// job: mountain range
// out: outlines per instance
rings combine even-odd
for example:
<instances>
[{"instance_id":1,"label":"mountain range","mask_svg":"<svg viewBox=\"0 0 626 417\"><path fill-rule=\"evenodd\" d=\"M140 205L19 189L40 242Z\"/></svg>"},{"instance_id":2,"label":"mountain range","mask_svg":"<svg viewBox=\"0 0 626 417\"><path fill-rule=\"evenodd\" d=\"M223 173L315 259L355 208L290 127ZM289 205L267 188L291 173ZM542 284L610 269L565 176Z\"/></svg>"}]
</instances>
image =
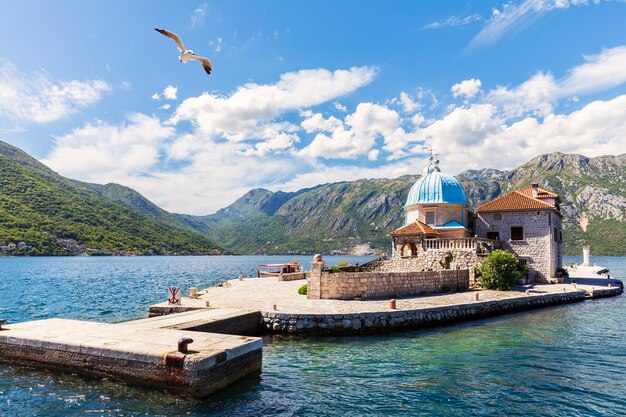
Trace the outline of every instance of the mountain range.
<instances>
[{"instance_id":1,"label":"mountain range","mask_svg":"<svg viewBox=\"0 0 626 417\"><path fill-rule=\"evenodd\" d=\"M242 254L337 253L365 254L390 252L389 232L402 225L404 218L403 207L408 191L419 176L405 176L394 179L364 179L326 184L293 192L274 192L260 188L251 190L229 206L207 216L194 216L167 212L130 188L115 184L98 185L71 180L60 176L15 147L0 141L0 245L22 241L44 254L68 253L59 242L71 238L80 246L95 251L146 253L229 253ZM591 244L593 254L625 256L626 220L626 154L591 158L574 154L553 153L539 156L519 167L506 171L492 169L468 170L456 176L464 186L471 205L475 207L502 194L535 182L561 196L564 225L564 249L566 254L580 254L582 244Z\"/></svg>"}]
</instances>

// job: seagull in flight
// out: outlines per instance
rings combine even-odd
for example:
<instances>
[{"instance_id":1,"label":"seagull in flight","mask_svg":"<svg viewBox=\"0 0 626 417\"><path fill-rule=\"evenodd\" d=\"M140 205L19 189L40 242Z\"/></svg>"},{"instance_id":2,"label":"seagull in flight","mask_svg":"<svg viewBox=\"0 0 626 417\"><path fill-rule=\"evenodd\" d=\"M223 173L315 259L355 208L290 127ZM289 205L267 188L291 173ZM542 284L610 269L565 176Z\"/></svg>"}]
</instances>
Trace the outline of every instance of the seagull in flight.
<instances>
[{"instance_id":1,"label":"seagull in flight","mask_svg":"<svg viewBox=\"0 0 626 417\"><path fill-rule=\"evenodd\" d=\"M210 74L212 70L212 66L211 62L208 58L195 55L195 53L191 50L187 50L183 44L179 36L172 32L162 29L155 28L156 31L171 39L175 41L180 52L179 61L186 63L190 60L196 60L202 63L203 68L207 74Z\"/></svg>"}]
</instances>

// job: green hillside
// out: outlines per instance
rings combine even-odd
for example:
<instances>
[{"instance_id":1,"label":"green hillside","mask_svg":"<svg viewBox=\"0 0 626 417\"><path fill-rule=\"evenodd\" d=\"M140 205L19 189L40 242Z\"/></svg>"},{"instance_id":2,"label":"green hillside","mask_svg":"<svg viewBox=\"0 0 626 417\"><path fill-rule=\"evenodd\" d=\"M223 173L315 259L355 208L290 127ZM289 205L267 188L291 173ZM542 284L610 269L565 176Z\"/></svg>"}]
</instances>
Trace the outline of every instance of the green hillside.
<instances>
[{"instance_id":1,"label":"green hillside","mask_svg":"<svg viewBox=\"0 0 626 417\"><path fill-rule=\"evenodd\" d=\"M0 141L0 246L19 245L19 249L1 252L5 254L56 255L77 254L198 254L221 253L221 248L195 230L183 226L173 220L161 219L122 205L107 196L107 189L121 187L101 186L81 183L63 178L18 149ZM94 191L94 187L102 187L102 192Z\"/></svg>"},{"instance_id":2,"label":"green hillside","mask_svg":"<svg viewBox=\"0 0 626 417\"><path fill-rule=\"evenodd\" d=\"M0 142L0 246L25 242L30 248L15 249L12 253L53 254L119 254L125 251L144 254L177 254L220 253L223 249L240 254L331 253L384 253L390 250L388 233L404 223L404 205L408 191L419 176L406 176L394 179L371 179L325 184L291 193L254 189L229 206L211 215L197 216L170 213L158 207L133 189L116 184L91 184L63 178L17 148ZM626 255L626 247L623 243L626 233L626 154L589 158L579 155L553 153L540 156L511 171L488 169L465 171L458 176L466 189L470 203L475 207L504 193L534 183L561 194L564 225L564 246L567 254L580 254L582 244L590 244L595 255Z\"/></svg>"},{"instance_id":3,"label":"green hillside","mask_svg":"<svg viewBox=\"0 0 626 417\"><path fill-rule=\"evenodd\" d=\"M351 253L386 252L390 251L388 232L402 225L404 220L403 206L409 189L418 176L406 176L394 179L362 180L321 185L289 196L280 207L271 211L261 210L263 201L272 200L274 193L267 190L253 190L228 207L208 216L185 216L186 220L200 231L235 253L297 253L330 252ZM566 254L580 254L582 244L591 243L595 255L626 255L626 247L623 243L626 233L626 155L589 158L583 156L554 153L541 156L511 171L501 171L490 169L466 171L458 176L465 187L472 205L477 206L502 194L534 182L561 195L564 220L564 246Z\"/></svg>"}]
</instances>

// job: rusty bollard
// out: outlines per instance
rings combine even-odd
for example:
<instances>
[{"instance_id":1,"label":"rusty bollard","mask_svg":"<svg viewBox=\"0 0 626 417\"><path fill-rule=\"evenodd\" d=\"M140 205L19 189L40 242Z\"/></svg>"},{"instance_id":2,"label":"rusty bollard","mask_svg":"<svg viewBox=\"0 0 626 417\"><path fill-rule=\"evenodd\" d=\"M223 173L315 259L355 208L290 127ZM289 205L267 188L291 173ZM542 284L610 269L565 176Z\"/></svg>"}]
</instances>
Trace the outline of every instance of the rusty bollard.
<instances>
[{"instance_id":1,"label":"rusty bollard","mask_svg":"<svg viewBox=\"0 0 626 417\"><path fill-rule=\"evenodd\" d=\"M184 354L190 353L189 352L188 345L192 343L193 343L193 339L189 338L183 338L178 341L178 351Z\"/></svg>"},{"instance_id":2,"label":"rusty bollard","mask_svg":"<svg viewBox=\"0 0 626 417\"><path fill-rule=\"evenodd\" d=\"M7 320L5 319L0 319L0 332L1 330L5 330L7 329L3 329L2 326L7 323Z\"/></svg>"},{"instance_id":3,"label":"rusty bollard","mask_svg":"<svg viewBox=\"0 0 626 417\"><path fill-rule=\"evenodd\" d=\"M396 301L395 299L391 299L389 303L389 308L395 310L396 308Z\"/></svg>"}]
</instances>

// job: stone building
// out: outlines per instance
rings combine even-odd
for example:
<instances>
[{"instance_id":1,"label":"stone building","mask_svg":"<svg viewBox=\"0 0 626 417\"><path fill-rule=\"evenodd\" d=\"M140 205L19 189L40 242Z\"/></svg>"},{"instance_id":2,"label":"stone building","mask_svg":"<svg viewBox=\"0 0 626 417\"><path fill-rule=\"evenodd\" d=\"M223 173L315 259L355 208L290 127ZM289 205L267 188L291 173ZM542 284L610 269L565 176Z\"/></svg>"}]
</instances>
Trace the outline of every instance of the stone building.
<instances>
[{"instance_id":1,"label":"stone building","mask_svg":"<svg viewBox=\"0 0 626 417\"><path fill-rule=\"evenodd\" d=\"M549 191L539 188L537 184L533 184L522 189L510 192L476 208L477 215L476 224L476 236L498 240L504 243L506 248L514 253L521 262L529 265L535 281L546 281L555 276L557 268L562 264L562 226L558 195Z\"/></svg>"},{"instance_id":2,"label":"stone building","mask_svg":"<svg viewBox=\"0 0 626 417\"><path fill-rule=\"evenodd\" d=\"M405 207L405 225L390 233L392 240L392 259L380 259L364 265L363 270L385 272L403 272L454 269L469 269L472 281L474 268L482 263L487 255L496 249L507 249L514 253L521 262L530 265L529 280L544 282L554 275L561 262L561 220L558 195L540 188L535 184L503 195L477 208L475 213L471 211L463 187L457 179L441 172L438 162L431 157L421 176L410 189Z\"/></svg>"}]
</instances>

